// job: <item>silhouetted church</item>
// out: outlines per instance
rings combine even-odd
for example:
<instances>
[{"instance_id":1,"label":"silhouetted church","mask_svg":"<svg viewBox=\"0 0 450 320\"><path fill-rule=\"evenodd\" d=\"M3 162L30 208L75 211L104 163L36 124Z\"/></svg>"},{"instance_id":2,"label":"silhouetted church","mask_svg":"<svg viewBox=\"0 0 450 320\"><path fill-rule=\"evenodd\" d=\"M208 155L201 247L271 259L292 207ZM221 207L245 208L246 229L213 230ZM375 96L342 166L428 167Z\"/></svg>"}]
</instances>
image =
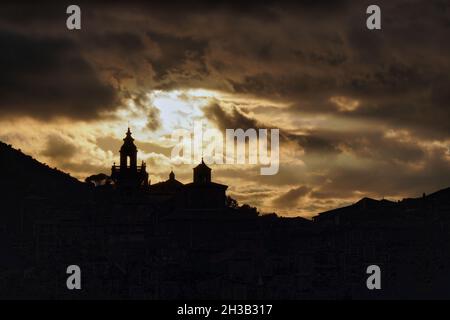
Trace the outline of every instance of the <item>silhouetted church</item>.
<instances>
[{"instance_id":1,"label":"silhouetted church","mask_svg":"<svg viewBox=\"0 0 450 320\"><path fill-rule=\"evenodd\" d=\"M204 163L203 158L200 164L193 169L193 183L184 184L175 179L175 175L173 171L170 172L168 180L150 185L144 161L141 166L137 166L137 148L131 135L129 127L120 150L120 166L113 165L111 177L118 189L124 189L128 191L144 190L150 194L165 198L173 201L177 207L182 207L188 209L217 209L225 207L226 197L226 190L228 186L212 182L211 175L211 169Z\"/></svg>"},{"instance_id":2,"label":"silhouetted church","mask_svg":"<svg viewBox=\"0 0 450 320\"><path fill-rule=\"evenodd\" d=\"M225 206L225 198L226 200L225 192L228 186L221 184L215 183L211 181L211 169L206 165L202 159L201 163L193 169L193 182L185 185L187 196L187 204L189 208L216 208Z\"/></svg>"},{"instance_id":3,"label":"silhouetted church","mask_svg":"<svg viewBox=\"0 0 450 320\"><path fill-rule=\"evenodd\" d=\"M148 186L148 174L146 171L146 164L142 160L141 166L137 166L137 148L134 143L134 139L132 138L130 129L129 127L125 138L123 139L124 143L120 150L120 165L119 167L114 164L113 163L111 177L117 187L130 190Z\"/></svg>"}]
</instances>

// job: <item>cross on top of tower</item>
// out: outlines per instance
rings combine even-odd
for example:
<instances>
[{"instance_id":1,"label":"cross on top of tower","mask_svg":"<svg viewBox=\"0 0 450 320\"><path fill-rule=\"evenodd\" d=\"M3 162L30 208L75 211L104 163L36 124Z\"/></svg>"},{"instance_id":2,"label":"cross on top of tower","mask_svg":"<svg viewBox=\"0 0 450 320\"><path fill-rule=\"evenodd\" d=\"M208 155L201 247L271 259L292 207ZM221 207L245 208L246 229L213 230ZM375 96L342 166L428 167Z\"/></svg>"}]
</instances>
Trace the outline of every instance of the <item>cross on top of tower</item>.
<instances>
[{"instance_id":1,"label":"cross on top of tower","mask_svg":"<svg viewBox=\"0 0 450 320\"><path fill-rule=\"evenodd\" d=\"M130 127L128 127L128 129L126 133L126 137L122 140L126 143L132 143L134 140L133 136L132 138L132 133L130 129Z\"/></svg>"}]
</instances>

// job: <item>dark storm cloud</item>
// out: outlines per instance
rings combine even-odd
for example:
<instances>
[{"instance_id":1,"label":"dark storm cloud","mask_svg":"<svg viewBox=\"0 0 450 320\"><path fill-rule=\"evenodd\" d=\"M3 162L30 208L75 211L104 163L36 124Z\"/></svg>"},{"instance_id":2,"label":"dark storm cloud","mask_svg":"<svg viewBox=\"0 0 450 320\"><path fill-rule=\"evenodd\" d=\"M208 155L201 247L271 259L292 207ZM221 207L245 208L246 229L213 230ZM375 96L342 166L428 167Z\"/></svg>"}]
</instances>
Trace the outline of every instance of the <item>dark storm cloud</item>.
<instances>
[{"instance_id":1,"label":"dark storm cloud","mask_svg":"<svg viewBox=\"0 0 450 320\"><path fill-rule=\"evenodd\" d=\"M379 163L375 166L357 167L345 167L340 165L330 166L329 171L327 173L328 183L324 184L312 195L319 198L324 195L333 196L339 198L343 198L355 196L355 191L368 196L379 197L385 196L390 197L396 197L406 194L413 196L418 196L423 192L435 190L448 186L448 178L450 174L450 168L442 153L438 152L434 152L427 156L422 165L416 168L412 168L403 164L388 162Z\"/></svg>"},{"instance_id":2,"label":"dark storm cloud","mask_svg":"<svg viewBox=\"0 0 450 320\"><path fill-rule=\"evenodd\" d=\"M40 153L43 155L50 158L58 160L63 160L68 161L76 152L76 146L72 143L57 135L50 135L47 139L46 148Z\"/></svg>"},{"instance_id":3,"label":"dark storm cloud","mask_svg":"<svg viewBox=\"0 0 450 320\"><path fill-rule=\"evenodd\" d=\"M357 136L355 135L341 135L339 144L341 149L349 151L359 157L389 162L394 161L401 163L416 163L425 159L426 155L425 151L413 141L399 141L399 140L387 137L380 132L373 132L371 133L363 133Z\"/></svg>"},{"instance_id":4,"label":"dark storm cloud","mask_svg":"<svg viewBox=\"0 0 450 320\"><path fill-rule=\"evenodd\" d=\"M155 131L161 127L160 110L148 102L149 100L144 92L140 92L135 95L132 99L135 105L139 108L140 112L146 115L147 119L146 127L151 131Z\"/></svg>"},{"instance_id":5,"label":"dark storm cloud","mask_svg":"<svg viewBox=\"0 0 450 320\"><path fill-rule=\"evenodd\" d=\"M210 120L216 124L218 128L225 132L226 129L235 129L239 128L245 130L252 128L257 130L260 129L268 129L273 127L267 124L261 123L255 119L245 114L236 107L235 106L226 111L225 108L216 103L213 103L203 109L205 116ZM297 134L281 129L280 133L281 135L280 140L282 144L285 142L294 142L299 147L303 149L307 152L339 152L337 142L333 141L331 137L322 137L319 133L303 134Z\"/></svg>"},{"instance_id":6,"label":"dark storm cloud","mask_svg":"<svg viewBox=\"0 0 450 320\"><path fill-rule=\"evenodd\" d=\"M290 133L284 134L285 140L294 142L302 149L307 153L319 152L320 153L339 153L340 151L338 143L334 138L330 137L322 136L317 132L312 132L308 134L294 134Z\"/></svg>"},{"instance_id":7,"label":"dark storm cloud","mask_svg":"<svg viewBox=\"0 0 450 320\"><path fill-rule=\"evenodd\" d=\"M385 121L394 126L417 130L424 135L447 136L449 111L447 105L448 97L443 94L450 85L448 56L449 6L445 1L417 1L412 4L407 1L381 1L383 29L379 32L369 32L365 27L365 10L369 2L354 3L349 1L321 1L245 3L216 3L197 1L148 3L132 2L127 5L85 2L81 2L84 30L78 33L71 33L65 30L65 7L61 4L45 3L39 11L33 4L26 5L20 10L11 5L5 5L0 16L0 24L10 33L3 35L5 47L11 47L10 52L2 54L2 63L7 68L18 70L15 79L3 80L3 92L11 91L2 103L2 110L15 108L17 112L40 116L63 114L74 117L88 118L105 109L112 108L115 95L120 95L124 80L134 80L134 86L141 90L199 87L230 90L291 102L293 111L336 113L336 108L328 101L331 96L341 95L360 100L362 107L349 115ZM29 82L38 83L19 66L43 60L40 70L47 70L45 79L32 91ZM120 82L118 92L114 92L110 85L112 78ZM100 80L96 71L106 76L107 82ZM20 98L19 89L26 94L26 98ZM440 115L434 118L430 114Z\"/></svg>"},{"instance_id":8,"label":"dark storm cloud","mask_svg":"<svg viewBox=\"0 0 450 320\"><path fill-rule=\"evenodd\" d=\"M376 161L380 161L404 163L416 163L425 159L426 154L423 148L414 141L407 140L403 141L396 138L390 137L381 131L354 132L350 131L346 132L323 129L310 130L306 135L287 134L288 139L297 143L306 153L333 154L338 154L343 152L347 152L361 159L370 159Z\"/></svg>"},{"instance_id":9,"label":"dark storm cloud","mask_svg":"<svg viewBox=\"0 0 450 320\"><path fill-rule=\"evenodd\" d=\"M227 129L242 128L240 129L246 130L250 128L254 128L257 129L263 126L262 124L258 123L258 121L252 118L247 116L235 107L232 108L230 112L226 112L218 103L213 103L203 109L205 115L208 119L212 121L223 131Z\"/></svg>"},{"instance_id":10,"label":"dark storm cloud","mask_svg":"<svg viewBox=\"0 0 450 320\"><path fill-rule=\"evenodd\" d=\"M232 82L235 92L257 94L269 98L281 98L285 101L293 102L291 108L293 112L302 112L332 114L340 113L329 100L332 96L346 96L360 101L360 107L345 116L349 118L354 118L383 121L395 127L415 130L425 136L447 137L450 130L447 119L450 119L449 97L446 88L450 87L449 69L446 65L442 65L443 69L439 70L420 65L406 65L398 61L385 61L382 66L375 66L369 71L354 69L344 75L336 74L297 74L275 75L264 73L245 77L241 82Z\"/></svg>"},{"instance_id":11,"label":"dark storm cloud","mask_svg":"<svg viewBox=\"0 0 450 320\"><path fill-rule=\"evenodd\" d=\"M89 37L87 37L86 44L95 48L99 50L110 51L117 51L123 54L135 53L139 53L146 49L146 45L139 35L129 32L110 32L112 33L100 34L93 34Z\"/></svg>"},{"instance_id":12,"label":"dark storm cloud","mask_svg":"<svg viewBox=\"0 0 450 320\"><path fill-rule=\"evenodd\" d=\"M352 132L340 132L324 129L309 130L303 134L299 134L280 129L282 148L283 148L283 143L292 142L307 153L336 154L346 151L353 153L357 156L386 161L415 162L423 159L424 155L424 151L415 143L411 141L400 141L387 137L382 131ZM245 114L236 107L232 107L230 111L216 103L213 103L203 109L206 117L217 125L223 132L227 129L240 128L244 130L251 128L257 129L262 128L271 128L268 124L261 123L255 119Z\"/></svg>"},{"instance_id":13,"label":"dark storm cloud","mask_svg":"<svg viewBox=\"0 0 450 320\"><path fill-rule=\"evenodd\" d=\"M183 63L190 60L194 60L201 63L197 67L199 73L204 76L208 73L207 67L204 63L203 59L204 51L208 45L206 41L198 40L188 37L179 37L148 31L146 34L150 41L154 42L161 53L156 57L150 59L159 79L164 80L171 77L167 74L171 71L181 70Z\"/></svg>"},{"instance_id":14,"label":"dark storm cloud","mask_svg":"<svg viewBox=\"0 0 450 320\"><path fill-rule=\"evenodd\" d=\"M2 45L0 52L0 67L2 74L0 80L0 115L23 115L32 116L44 119L54 116L67 116L82 119L90 119L97 116L100 111L107 110L113 106L115 93L111 87L101 82L90 64L80 54L75 44L68 39L53 37L32 37L18 33L1 31L0 38Z\"/></svg>"}]
</instances>

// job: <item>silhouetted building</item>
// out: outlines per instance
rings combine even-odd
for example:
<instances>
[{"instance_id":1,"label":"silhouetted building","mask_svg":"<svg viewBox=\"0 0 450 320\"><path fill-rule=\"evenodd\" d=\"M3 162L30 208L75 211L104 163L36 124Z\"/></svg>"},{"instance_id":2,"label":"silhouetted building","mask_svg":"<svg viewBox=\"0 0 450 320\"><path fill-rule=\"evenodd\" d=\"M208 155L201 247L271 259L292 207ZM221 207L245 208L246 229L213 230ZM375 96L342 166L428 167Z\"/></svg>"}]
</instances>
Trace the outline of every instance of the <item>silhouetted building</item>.
<instances>
[{"instance_id":1,"label":"silhouetted building","mask_svg":"<svg viewBox=\"0 0 450 320\"><path fill-rule=\"evenodd\" d=\"M169 175L169 179L149 186L148 187L149 196L159 202L167 202L170 207L182 208L185 207L186 201L185 193L184 188L184 184L179 181L175 179L175 175L172 170Z\"/></svg>"},{"instance_id":2,"label":"silhouetted building","mask_svg":"<svg viewBox=\"0 0 450 320\"><path fill-rule=\"evenodd\" d=\"M169 179L149 186L149 191L154 194L167 194L172 195L183 192L183 190L184 184L177 180L173 171L171 171L169 175Z\"/></svg>"},{"instance_id":3,"label":"silhouetted building","mask_svg":"<svg viewBox=\"0 0 450 320\"><path fill-rule=\"evenodd\" d=\"M120 166L113 165L112 170L111 177L117 187L130 190L148 186L148 174L146 171L146 164L142 160L141 166L137 166L137 148L131 135L129 127L125 138L123 139L124 143L120 150Z\"/></svg>"},{"instance_id":4,"label":"silhouetted building","mask_svg":"<svg viewBox=\"0 0 450 320\"><path fill-rule=\"evenodd\" d=\"M144 161L141 166L137 166L137 148L131 135L129 127L120 150L120 166L112 165L112 171L111 178L118 189L130 191L141 189L146 192L150 200L158 203L170 201L170 207L190 209L218 209L226 207L226 190L228 186L212 182L211 179L211 169L203 161L193 169L193 182L185 185L176 179L173 171L170 172L168 180L150 185Z\"/></svg>"},{"instance_id":5,"label":"silhouetted building","mask_svg":"<svg viewBox=\"0 0 450 320\"><path fill-rule=\"evenodd\" d=\"M149 185L148 190L150 195L154 196L163 201L170 200L172 206L188 209L220 209L225 207L226 196L225 192L228 186L221 184L215 183L211 181L211 169L203 161L193 169L193 183L184 184L177 180L173 171L170 172L168 180L157 183L153 185Z\"/></svg>"},{"instance_id":6,"label":"silhouetted building","mask_svg":"<svg viewBox=\"0 0 450 320\"><path fill-rule=\"evenodd\" d=\"M215 183L211 181L211 169L206 165L202 159L201 163L193 169L193 183L186 184L187 202L188 208L197 209L206 209L221 208L225 207L225 203L226 197L225 192L228 186L221 184Z\"/></svg>"}]
</instances>

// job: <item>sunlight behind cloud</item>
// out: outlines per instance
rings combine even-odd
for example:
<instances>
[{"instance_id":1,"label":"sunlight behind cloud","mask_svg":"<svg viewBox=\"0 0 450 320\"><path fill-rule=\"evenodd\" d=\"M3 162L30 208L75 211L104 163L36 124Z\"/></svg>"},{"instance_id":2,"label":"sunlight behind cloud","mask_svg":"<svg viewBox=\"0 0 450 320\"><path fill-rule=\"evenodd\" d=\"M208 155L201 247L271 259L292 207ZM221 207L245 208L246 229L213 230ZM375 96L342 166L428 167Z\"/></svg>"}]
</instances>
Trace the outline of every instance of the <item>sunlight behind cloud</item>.
<instances>
[{"instance_id":1,"label":"sunlight behind cloud","mask_svg":"<svg viewBox=\"0 0 450 320\"><path fill-rule=\"evenodd\" d=\"M329 98L331 99L329 100L336 105L338 110L342 112L348 112L355 111L359 106L360 102L357 100L348 97L342 96L337 96Z\"/></svg>"}]
</instances>

